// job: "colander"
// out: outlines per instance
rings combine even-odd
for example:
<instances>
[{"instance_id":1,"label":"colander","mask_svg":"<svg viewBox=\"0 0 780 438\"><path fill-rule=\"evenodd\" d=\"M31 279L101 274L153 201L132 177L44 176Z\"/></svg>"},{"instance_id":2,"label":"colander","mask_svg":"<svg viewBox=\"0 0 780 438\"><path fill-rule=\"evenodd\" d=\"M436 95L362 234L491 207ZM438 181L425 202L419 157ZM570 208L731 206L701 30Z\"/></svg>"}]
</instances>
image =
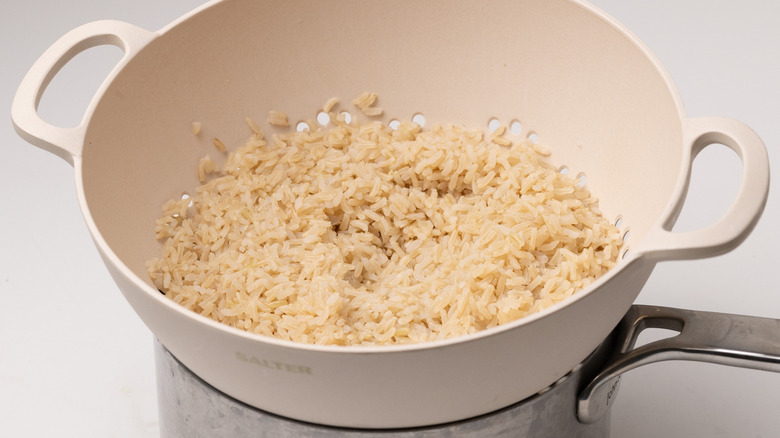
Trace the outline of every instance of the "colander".
<instances>
[{"instance_id":1,"label":"colander","mask_svg":"<svg viewBox=\"0 0 780 438\"><path fill-rule=\"evenodd\" d=\"M95 244L122 293L160 342L193 372L224 393L265 411L315 423L348 427L393 428L436 424L467 418L510 405L550 385L587 357L606 337L629 308L658 261L712 257L738 246L755 226L766 201L769 179L768 159L761 138L740 122L719 117L688 118L668 74L645 46L624 27L585 2L571 0L405 1L226 0L208 3L157 32L116 21L94 21L69 32L51 46L32 67L20 85L11 110L17 133L33 144L55 153L74 165L79 203ZM365 91L377 92L385 121L416 119L420 124L451 123L487 129L492 120L510 127L511 137L535 139L553 151L549 161L581 179L600 200L601 210L628 234L619 265L575 297L522 320L461 338L408 346L346 347L303 345L246 333L185 310L158 292L149 279L143 263L160 252L152 230L163 201L191 191L198 185L196 167L201 156L215 153L210 139L217 137L234 149L248 136L245 116L262 122L270 110L285 110L293 122L313 119L324 101L336 95L345 102ZM711 226L684 233L670 231L685 199L693 159L700 150L718 142L737 152L743 164L740 190L731 208ZM69 59L88 48L105 44L119 46L125 53L92 100L80 124L74 128L55 127L39 117L35 108L48 83ZM200 137L191 132L192 121L204 123Z\"/></svg>"}]
</instances>

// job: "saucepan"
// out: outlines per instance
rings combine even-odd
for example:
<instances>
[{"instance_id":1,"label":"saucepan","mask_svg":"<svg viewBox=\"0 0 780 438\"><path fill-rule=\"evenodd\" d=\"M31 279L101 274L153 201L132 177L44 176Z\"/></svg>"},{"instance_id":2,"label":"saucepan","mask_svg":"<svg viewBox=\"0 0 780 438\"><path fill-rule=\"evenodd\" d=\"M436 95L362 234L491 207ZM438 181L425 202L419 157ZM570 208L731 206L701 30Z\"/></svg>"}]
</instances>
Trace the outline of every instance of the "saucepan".
<instances>
[{"instance_id":1,"label":"saucepan","mask_svg":"<svg viewBox=\"0 0 780 438\"><path fill-rule=\"evenodd\" d=\"M349 427L392 428L441 423L476 416L522 400L555 382L595 350L625 315L658 262L709 257L735 249L753 229L766 203L769 179L767 153L759 136L741 122L720 117L688 118L671 79L648 49L623 26L585 2L563 0L403 1L226 0L210 2L156 32L122 22L100 21L82 25L60 38L36 61L23 80L12 104L12 118L18 133L28 141L63 158L73 165L80 207L94 242L121 292L159 341L193 372L224 393L259 409L310 422ZM218 136L225 145L240 145L247 135L246 116L263 121L270 110L285 110L292 122L312 119L321 103L336 95L347 100L365 91L377 92L385 113L379 120L424 118L425 124L452 123L485 128L490 120L522 124L517 136L536 138L552 151L549 162L583 176L607 218L620 222L626 237L618 265L575 296L528 317L477 333L448 340L401 346L344 347L300 344L243 332L193 313L163 296L150 280L144 262L160 253L153 228L163 202L198 186L196 167L201 157L214 151L210 138ZM700 150L718 142L737 152L743 163L740 190L731 208L712 225L688 232L671 231L685 199L693 160ZM96 93L79 125L70 129L51 125L35 111L47 84L73 55L104 43L121 47L124 55ZM192 136L192 121L204 123L201 137Z\"/></svg>"}]
</instances>

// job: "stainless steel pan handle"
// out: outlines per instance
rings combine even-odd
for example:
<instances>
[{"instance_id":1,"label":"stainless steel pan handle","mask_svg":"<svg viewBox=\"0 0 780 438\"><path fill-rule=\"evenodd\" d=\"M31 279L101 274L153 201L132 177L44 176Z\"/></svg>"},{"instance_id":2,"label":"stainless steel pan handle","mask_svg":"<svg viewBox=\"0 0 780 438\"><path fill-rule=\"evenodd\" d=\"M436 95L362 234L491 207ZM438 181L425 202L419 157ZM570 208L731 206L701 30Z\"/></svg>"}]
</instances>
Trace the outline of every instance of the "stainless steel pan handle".
<instances>
[{"instance_id":1,"label":"stainless steel pan handle","mask_svg":"<svg viewBox=\"0 0 780 438\"><path fill-rule=\"evenodd\" d=\"M780 320L776 319L640 305L631 307L616 329L616 342L613 355L604 367L580 393L578 400L578 417L582 423L592 423L608 411L613 400L622 374L628 371L650 363L671 360L699 361L776 372L780 372ZM647 328L658 328L680 331L676 336L656 341L633 349L639 334Z\"/></svg>"}]
</instances>

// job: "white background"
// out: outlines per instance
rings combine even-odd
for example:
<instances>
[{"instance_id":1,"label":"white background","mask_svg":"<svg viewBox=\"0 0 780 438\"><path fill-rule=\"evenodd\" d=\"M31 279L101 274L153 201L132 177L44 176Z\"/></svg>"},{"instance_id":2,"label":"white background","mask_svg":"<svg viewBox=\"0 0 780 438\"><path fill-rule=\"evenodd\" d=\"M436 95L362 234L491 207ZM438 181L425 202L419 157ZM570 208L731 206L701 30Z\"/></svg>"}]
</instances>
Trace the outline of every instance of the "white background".
<instances>
[{"instance_id":1,"label":"white background","mask_svg":"<svg viewBox=\"0 0 780 438\"><path fill-rule=\"evenodd\" d=\"M158 29L200 4L198 0L79 0L75 1L29 0L4 3L0 16L0 121L0 222L0 436L15 437L157 437L157 412L151 334L128 306L107 273L88 234L77 203L72 169L66 162L19 139L10 124L10 101L23 75L39 55L61 35L83 23L108 18L126 21L149 29ZM595 0L595 4L627 26L655 53L677 86L689 116L727 116L751 125L768 145L772 170L780 169L780 30L780 3L767 0L715 1L711 0L655 1ZM633 371L625 376L613 413L613 437L774 437L780 434L780 374L694 363L668 362ZM639 298L641 303L780 318L779 255L780 187L773 181L766 213L749 239L735 251L713 259L659 264ZM736 191L741 166L735 155L724 148L711 147L696 160L690 197L676 229L696 229L713 222L728 206ZM75 125L101 79L120 55L119 49L101 47L79 56L55 78L39 109L48 121L63 125Z\"/></svg>"}]
</instances>

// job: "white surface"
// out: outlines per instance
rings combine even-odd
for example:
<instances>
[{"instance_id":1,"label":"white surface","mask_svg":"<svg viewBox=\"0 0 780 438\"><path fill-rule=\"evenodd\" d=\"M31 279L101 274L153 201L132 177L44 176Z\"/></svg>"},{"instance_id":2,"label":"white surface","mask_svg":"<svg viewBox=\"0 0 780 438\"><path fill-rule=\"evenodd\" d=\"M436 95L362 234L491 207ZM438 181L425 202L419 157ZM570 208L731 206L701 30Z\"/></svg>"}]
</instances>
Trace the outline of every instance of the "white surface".
<instances>
[{"instance_id":1,"label":"white surface","mask_svg":"<svg viewBox=\"0 0 780 438\"><path fill-rule=\"evenodd\" d=\"M30 0L4 6L0 19L2 56L0 90L4 165L0 177L1 220L0 235L0 289L3 311L0 320L0 426L3 436L154 437L158 435L151 334L133 313L106 272L86 230L76 201L72 169L62 160L25 143L12 130L8 109L21 77L40 54L61 35L82 23L111 17L156 30L200 4L197 0L77 1ZM671 74L690 116L724 116L741 120L758 132L768 146L772 169L779 170L780 138L780 29L774 21L780 12L780 4L770 1L640 1L598 0L594 3L626 25L653 51ZM613 413L613 437L768 437L780 435L780 375L704 364L668 362L633 371L625 376ZM765 215L750 238L737 250L713 259L684 262L666 262L659 265L637 301L643 303L780 318L780 291L773 276L780 267L779 199L777 183L773 182ZM689 199L677 229L694 229L715 221L735 192L739 163L733 153L712 146L697 160ZM120 55L114 48L97 48L75 59L54 81L39 111L51 122L75 125L101 77Z\"/></svg>"}]
</instances>

